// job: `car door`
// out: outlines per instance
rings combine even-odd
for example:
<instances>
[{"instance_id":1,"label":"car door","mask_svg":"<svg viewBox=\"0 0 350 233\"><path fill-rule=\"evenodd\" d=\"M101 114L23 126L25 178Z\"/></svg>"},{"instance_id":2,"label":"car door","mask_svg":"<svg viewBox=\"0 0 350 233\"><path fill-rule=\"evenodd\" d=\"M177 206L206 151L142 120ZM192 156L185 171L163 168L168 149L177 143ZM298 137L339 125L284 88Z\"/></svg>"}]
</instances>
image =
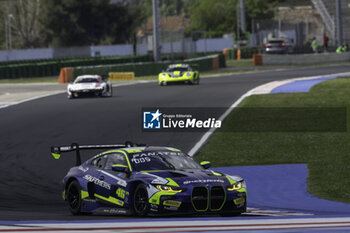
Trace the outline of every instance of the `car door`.
<instances>
[{"instance_id":1,"label":"car door","mask_svg":"<svg viewBox=\"0 0 350 233\"><path fill-rule=\"evenodd\" d=\"M105 156L99 156L91 161L90 165L94 168L93 169L89 169L88 174L89 175L84 177L89 181L88 186L89 195L91 196L98 197L102 194L107 193L106 189L107 190L110 189L110 188L106 182L104 182L104 176L101 172L103 169L105 165L107 159L107 155L103 155Z\"/></svg>"},{"instance_id":2,"label":"car door","mask_svg":"<svg viewBox=\"0 0 350 233\"><path fill-rule=\"evenodd\" d=\"M123 165L127 166L128 165L124 154L117 152L112 152L106 155L106 160L102 168L99 169L99 178L100 186L104 186L96 191L97 197L103 200L108 202L119 206L123 206L128 197L128 193L126 189L128 177L126 173L122 172L116 172L112 170L112 165Z\"/></svg>"}]
</instances>

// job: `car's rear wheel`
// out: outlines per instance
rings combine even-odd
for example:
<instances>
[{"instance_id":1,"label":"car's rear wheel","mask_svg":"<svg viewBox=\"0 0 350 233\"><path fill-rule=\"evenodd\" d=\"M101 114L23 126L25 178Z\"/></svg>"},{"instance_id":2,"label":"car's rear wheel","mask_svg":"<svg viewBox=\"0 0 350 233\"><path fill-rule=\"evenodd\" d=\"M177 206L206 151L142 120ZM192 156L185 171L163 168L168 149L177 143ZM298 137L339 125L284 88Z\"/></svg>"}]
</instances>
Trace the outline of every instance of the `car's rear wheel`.
<instances>
[{"instance_id":1,"label":"car's rear wheel","mask_svg":"<svg viewBox=\"0 0 350 233\"><path fill-rule=\"evenodd\" d=\"M199 85L200 81L199 75L195 81L195 84L198 85Z\"/></svg>"},{"instance_id":2,"label":"car's rear wheel","mask_svg":"<svg viewBox=\"0 0 350 233\"><path fill-rule=\"evenodd\" d=\"M134 195L133 207L134 215L139 216L143 216L147 215L149 207L149 202L147 189L145 185L141 183L142 184L138 184L135 190Z\"/></svg>"},{"instance_id":3,"label":"car's rear wheel","mask_svg":"<svg viewBox=\"0 0 350 233\"><path fill-rule=\"evenodd\" d=\"M67 189L66 195L66 199L68 203L69 209L73 215L81 214L81 188L79 184L76 180L73 180L69 185Z\"/></svg>"},{"instance_id":4,"label":"car's rear wheel","mask_svg":"<svg viewBox=\"0 0 350 233\"><path fill-rule=\"evenodd\" d=\"M109 89L110 89L109 92L109 93L108 97L112 97L113 95L113 89L112 84Z\"/></svg>"}]
</instances>

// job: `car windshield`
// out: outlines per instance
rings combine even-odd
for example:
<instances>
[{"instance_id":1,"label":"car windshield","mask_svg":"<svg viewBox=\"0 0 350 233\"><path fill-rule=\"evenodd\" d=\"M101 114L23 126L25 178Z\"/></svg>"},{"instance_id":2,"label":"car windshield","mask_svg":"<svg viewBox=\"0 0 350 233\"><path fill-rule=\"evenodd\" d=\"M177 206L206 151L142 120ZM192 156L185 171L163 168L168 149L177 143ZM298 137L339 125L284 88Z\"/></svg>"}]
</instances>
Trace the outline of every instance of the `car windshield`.
<instances>
[{"instance_id":1,"label":"car windshield","mask_svg":"<svg viewBox=\"0 0 350 233\"><path fill-rule=\"evenodd\" d=\"M268 42L270 44L281 44L285 42L282 40L273 40Z\"/></svg>"},{"instance_id":2,"label":"car windshield","mask_svg":"<svg viewBox=\"0 0 350 233\"><path fill-rule=\"evenodd\" d=\"M96 78L82 78L77 80L76 79L75 83L96 83L100 81Z\"/></svg>"},{"instance_id":3,"label":"car windshield","mask_svg":"<svg viewBox=\"0 0 350 233\"><path fill-rule=\"evenodd\" d=\"M168 72L173 72L177 71L184 72L189 71L189 68L187 67L176 67L172 68L168 68L167 71Z\"/></svg>"},{"instance_id":4,"label":"car windshield","mask_svg":"<svg viewBox=\"0 0 350 233\"><path fill-rule=\"evenodd\" d=\"M138 171L153 170L173 170L204 169L191 158L181 152L146 152L142 153L130 154L130 160L134 170Z\"/></svg>"}]
</instances>

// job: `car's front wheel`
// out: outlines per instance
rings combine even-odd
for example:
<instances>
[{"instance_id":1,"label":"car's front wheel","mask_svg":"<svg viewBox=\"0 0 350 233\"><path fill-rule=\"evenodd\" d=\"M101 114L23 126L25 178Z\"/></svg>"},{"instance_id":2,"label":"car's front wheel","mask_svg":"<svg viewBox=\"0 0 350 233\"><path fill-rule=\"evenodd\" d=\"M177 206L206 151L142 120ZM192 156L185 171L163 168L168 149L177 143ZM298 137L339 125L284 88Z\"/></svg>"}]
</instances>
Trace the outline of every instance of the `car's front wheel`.
<instances>
[{"instance_id":1,"label":"car's front wheel","mask_svg":"<svg viewBox=\"0 0 350 233\"><path fill-rule=\"evenodd\" d=\"M76 180L73 180L69 185L66 192L66 199L68 203L69 209L73 215L76 215L81 214L81 188L79 184Z\"/></svg>"},{"instance_id":2,"label":"car's front wheel","mask_svg":"<svg viewBox=\"0 0 350 233\"><path fill-rule=\"evenodd\" d=\"M133 205L134 215L139 216L146 216L148 212L149 206L149 202L147 189L145 185L141 183L142 184L138 184L135 190L134 194L134 198Z\"/></svg>"},{"instance_id":3,"label":"car's front wheel","mask_svg":"<svg viewBox=\"0 0 350 233\"><path fill-rule=\"evenodd\" d=\"M195 84L198 85L199 85L200 81L199 75L195 81Z\"/></svg>"},{"instance_id":4,"label":"car's front wheel","mask_svg":"<svg viewBox=\"0 0 350 233\"><path fill-rule=\"evenodd\" d=\"M108 97L112 97L113 95L113 89L112 84L109 89L110 89L109 92L109 93Z\"/></svg>"}]
</instances>

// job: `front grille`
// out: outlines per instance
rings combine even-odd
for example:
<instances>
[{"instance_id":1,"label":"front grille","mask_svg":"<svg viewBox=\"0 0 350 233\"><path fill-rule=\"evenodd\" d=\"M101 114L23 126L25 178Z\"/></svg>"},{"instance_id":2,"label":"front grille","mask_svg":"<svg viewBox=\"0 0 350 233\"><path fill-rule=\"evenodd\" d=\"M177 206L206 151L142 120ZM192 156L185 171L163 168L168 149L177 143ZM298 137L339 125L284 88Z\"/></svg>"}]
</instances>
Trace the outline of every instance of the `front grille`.
<instances>
[{"instance_id":1,"label":"front grille","mask_svg":"<svg viewBox=\"0 0 350 233\"><path fill-rule=\"evenodd\" d=\"M211 210L217 210L221 209L225 201L225 191L223 187L221 186L214 186L211 188L211 192L210 194L211 198L210 202Z\"/></svg>"},{"instance_id":2,"label":"front grille","mask_svg":"<svg viewBox=\"0 0 350 233\"><path fill-rule=\"evenodd\" d=\"M208 208L208 189L204 187L194 187L192 193L192 202L193 206L196 211L206 211Z\"/></svg>"}]
</instances>

